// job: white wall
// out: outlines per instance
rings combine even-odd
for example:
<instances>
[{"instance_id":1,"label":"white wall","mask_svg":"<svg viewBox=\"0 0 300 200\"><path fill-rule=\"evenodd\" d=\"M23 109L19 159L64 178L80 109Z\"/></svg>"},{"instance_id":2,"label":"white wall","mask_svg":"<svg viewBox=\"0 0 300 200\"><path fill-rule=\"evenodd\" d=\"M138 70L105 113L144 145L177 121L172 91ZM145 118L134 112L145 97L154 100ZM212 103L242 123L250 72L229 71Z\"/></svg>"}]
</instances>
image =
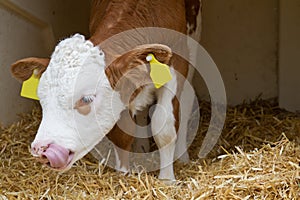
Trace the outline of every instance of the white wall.
<instances>
[{"instance_id":1,"label":"white wall","mask_svg":"<svg viewBox=\"0 0 300 200\"><path fill-rule=\"evenodd\" d=\"M202 35L201 43L211 56L217 65L222 75L225 85L229 104L234 105L242 102L246 99L253 99L261 93L263 98L278 97L277 66L278 21L278 0L228 0L224 1L216 0L203 0ZM199 77L194 80L194 84L199 88L197 92L200 97L204 96L207 97L207 92L200 78Z\"/></svg>"},{"instance_id":2,"label":"white wall","mask_svg":"<svg viewBox=\"0 0 300 200\"><path fill-rule=\"evenodd\" d=\"M300 111L300 22L300 0L228 0L224 1L216 0L202 0L203 6L203 30L201 43L209 53L218 66L223 78L225 85L229 104L233 105L241 103L244 100L254 99L261 94L263 99L274 98L278 98L280 107L293 112ZM194 84L198 86L197 93L200 97L204 97L208 100L208 94L203 82L199 76L194 79Z\"/></svg>"},{"instance_id":3,"label":"white wall","mask_svg":"<svg viewBox=\"0 0 300 200\"><path fill-rule=\"evenodd\" d=\"M0 0L0 75L0 93L1 97L0 112L0 123L8 124L17 119L17 113L27 112L31 110L34 101L20 97L19 94L21 84L12 78L10 72L10 64L21 58L32 56L49 57L54 46L59 39L70 35L76 32L80 32L86 34L88 33L89 1L81 0Z\"/></svg>"}]
</instances>

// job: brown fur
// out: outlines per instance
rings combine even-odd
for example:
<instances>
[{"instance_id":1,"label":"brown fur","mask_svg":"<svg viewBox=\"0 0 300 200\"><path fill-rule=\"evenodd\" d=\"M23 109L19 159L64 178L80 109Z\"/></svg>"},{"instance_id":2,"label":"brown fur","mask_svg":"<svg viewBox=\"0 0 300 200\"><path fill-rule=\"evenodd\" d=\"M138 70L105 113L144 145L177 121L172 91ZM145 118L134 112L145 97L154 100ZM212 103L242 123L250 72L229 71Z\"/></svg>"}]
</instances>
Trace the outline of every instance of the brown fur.
<instances>
[{"instance_id":1,"label":"brown fur","mask_svg":"<svg viewBox=\"0 0 300 200\"><path fill-rule=\"evenodd\" d=\"M188 3L188 7L185 6L186 1L180 0L125 0L127 1L119 0L94 0L92 3L92 8L90 24L90 31L91 35L90 40L96 45L100 45L108 57L114 53L114 48L121 48L126 49L126 43L121 43L122 46L115 47L117 44L110 41L108 42L103 42L107 39L117 34L127 30L143 27L156 27L167 28L186 34L186 15L191 16L185 12L186 8L192 9L192 5ZM178 56L174 55L171 62L175 70L186 76L187 70L187 63L182 62ZM161 38L160 44L169 45L173 43L177 43L176 38ZM123 67L123 72L127 69L125 64ZM177 63L176 59L181 61ZM107 60L108 64L111 60Z\"/></svg>"},{"instance_id":2,"label":"brown fur","mask_svg":"<svg viewBox=\"0 0 300 200\"><path fill-rule=\"evenodd\" d=\"M101 47L108 57L107 62L110 62L114 59L111 52L113 48L116 48L114 43L109 42L105 43L105 40L116 34L130 29L142 27L159 27L171 29L182 33L186 33L185 9L184 1L174 0L155 1L143 0L129 0L125 1L121 0L112 1L104 0L94 0L92 5L93 9L91 16L90 31L92 35L90 39L95 45L100 45ZM116 59L106 70L106 74L113 88L120 91L123 102L131 102L142 89L139 85L147 81L148 76L144 64L143 64L148 53L155 53L155 50L142 52L136 51L136 56L132 59L134 52L132 51ZM180 73L185 77L187 76L188 66L186 62L178 56L174 55L171 62L175 70ZM128 136L129 140L120 141L120 135L126 134L120 129L114 128L109 134L109 138L114 142L128 144L128 142L133 142L132 136ZM178 130L179 124L179 102L175 97L173 101L174 115L176 120L175 124L176 130ZM173 41L168 38L161 38L161 44L175 43L178 41ZM179 96L184 83L179 83L177 91L177 95ZM118 81L129 71L133 73L127 74L125 79L122 81ZM123 49L126 49L126 43L121 43ZM114 84L120 83L118 87Z\"/></svg>"},{"instance_id":3,"label":"brown fur","mask_svg":"<svg viewBox=\"0 0 300 200\"><path fill-rule=\"evenodd\" d=\"M18 80L22 82L28 79L32 75L33 71L33 70L37 69L38 70L36 75L37 75L39 78L46 69L49 63L50 59L44 58L35 58L31 57L33 58L27 58L19 60L13 64L11 66L11 72L14 77Z\"/></svg>"},{"instance_id":4,"label":"brown fur","mask_svg":"<svg viewBox=\"0 0 300 200\"><path fill-rule=\"evenodd\" d=\"M164 45L156 44L149 44L145 45L141 45L117 58L106 68L106 74L108 78L113 89L120 92L122 101L127 105L131 102L142 89L144 85L151 82L148 69L145 64L147 63L146 58L149 53L153 53L159 61L163 63L168 64L171 57L172 56L171 49Z\"/></svg>"},{"instance_id":5,"label":"brown fur","mask_svg":"<svg viewBox=\"0 0 300 200\"><path fill-rule=\"evenodd\" d=\"M125 0L127 1L121 0L93 0L92 5L93 11L91 16L90 29L92 37L89 39L95 44L99 44L108 38L123 31L140 27L159 27L166 28L185 33L186 31L185 8L185 4L183 0Z\"/></svg>"},{"instance_id":6,"label":"brown fur","mask_svg":"<svg viewBox=\"0 0 300 200\"><path fill-rule=\"evenodd\" d=\"M201 4L200 0L185 0L186 13L186 17L187 23L192 28L189 30L189 34L191 34L196 31L197 25L198 25L197 18L198 15L201 10Z\"/></svg>"}]
</instances>

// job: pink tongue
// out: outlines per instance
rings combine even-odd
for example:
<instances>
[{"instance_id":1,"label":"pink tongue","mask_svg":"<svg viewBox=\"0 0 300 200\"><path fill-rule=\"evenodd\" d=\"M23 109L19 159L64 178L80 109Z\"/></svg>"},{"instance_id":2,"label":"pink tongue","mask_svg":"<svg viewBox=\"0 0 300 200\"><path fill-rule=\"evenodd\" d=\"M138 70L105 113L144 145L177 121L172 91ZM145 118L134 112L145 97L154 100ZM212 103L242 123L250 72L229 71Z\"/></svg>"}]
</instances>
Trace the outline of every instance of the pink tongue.
<instances>
[{"instance_id":1,"label":"pink tongue","mask_svg":"<svg viewBox=\"0 0 300 200\"><path fill-rule=\"evenodd\" d=\"M46 151L41 154L46 157L47 157L48 161L50 162L50 166L54 168L60 168L64 167L68 164L69 160L69 155L70 151L65 148L60 146L56 144L50 144Z\"/></svg>"}]
</instances>

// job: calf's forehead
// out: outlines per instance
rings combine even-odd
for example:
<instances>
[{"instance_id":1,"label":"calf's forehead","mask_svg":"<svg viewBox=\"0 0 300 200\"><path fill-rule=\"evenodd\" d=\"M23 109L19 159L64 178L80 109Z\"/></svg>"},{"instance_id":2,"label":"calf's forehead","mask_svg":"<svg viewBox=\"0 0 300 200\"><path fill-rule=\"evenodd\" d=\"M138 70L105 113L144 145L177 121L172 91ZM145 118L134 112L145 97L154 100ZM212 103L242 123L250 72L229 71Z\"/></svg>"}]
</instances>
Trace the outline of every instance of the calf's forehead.
<instances>
[{"instance_id":1,"label":"calf's forehead","mask_svg":"<svg viewBox=\"0 0 300 200\"><path fill-rule=\"evenodd\" d=\"M84 36L77 34L76 35L61 41L56 47L51 57L51 60L49 64L49 67L56 68L60 68L62 64L64 69L73 68L81 67L84 61L89 58L91 59L93 58L98 59L102 57L103 56L103 52L101 51L99 47L93 45L92 41L86 40L85 41Z\"/></svg>"},{"instance_id":2,"label":"calf's forehead","mask_svg":"<svg viewBox=\"0 0 300 200\"><path fill-rule=\"evenodd\" d=\"M55 50L52 55L49 65L47 69L44 73L41 79L40 83L41 87L39 87L40 93L44 92L41 90L47 90L54 95L58 95L58 99L62 96L61 100L65 100L74 94L74 92L80 91L87 87L95 87L95 83L102 79L98 75L101 69L103 70L105 65L104 58L104 54L98 47L93 45L90 41L84 39L84 36L77 34L73 36L62 41L56 46Z\"/></svg>"}]
</instances>

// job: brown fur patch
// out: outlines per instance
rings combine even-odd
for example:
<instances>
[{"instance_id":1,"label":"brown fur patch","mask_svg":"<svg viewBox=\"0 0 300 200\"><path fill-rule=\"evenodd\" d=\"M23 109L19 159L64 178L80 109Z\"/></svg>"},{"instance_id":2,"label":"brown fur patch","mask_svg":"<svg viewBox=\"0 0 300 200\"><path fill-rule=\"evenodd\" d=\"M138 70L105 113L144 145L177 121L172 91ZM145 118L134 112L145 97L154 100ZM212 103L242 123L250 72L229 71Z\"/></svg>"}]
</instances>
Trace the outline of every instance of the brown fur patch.
<instances>
[{"instance_id":1,"label":"brown fur patch","mask_svg":"<svg viewBox=\"0 0 300 200\"><path fill-rule=\"evenodd\" d=\"M27 58L19 60L11 65L11 72L13 76L13 77L22 82L28 79L29 79L32 74L34 69L36 69L38 70L36 75L37 75L39 78L46 69L49 63L50 59L46 58L39 58L29 57L31 58Z\"/></svg>"},{"instance_id":2,"label":"brown fur patch","mask_svg":"<svg viewBox=\"0 0 300 200\"><path fill-rule=\"evenodd\" d=\"M186 31L185 8L185 2L182 0L166 0L160 1L138 0L117 0L113 1L107 0L94 0L92 3L92 10L90 27L91 41L95 44L99 44L110 37L121 32L140 27L159 27L166 28L185 33Z\"/></svg>"},{"instance_id":3,"label":"brown fur patch","mask_svg":"<svg viewBox=\"0 0 300 200\"><path fill-rule=\"evenodd\" d=\"M148 70L146 66L147 63L146 58L149 53L153 53L160 62L167 64L172 56L171 49L164 45L156 44L151 44L147 45L143 45L139 46L114 60L106 69L105 72L111 85L113 89L120 92L122 101L127 105L135 98L145 85L151 82Z\"/></svg>"},{"instance_id":4,"label":"brown fur patch","mask_svg":"<svg viewBox=\"0 0 300 200\"><path fill-rule=\"evenodd\" d=\"M189 34L191 34L196 31L198 23L197 22L197 16L198 16L201 9L201 1L199 0L185 0L186 16L187 24L192 28L189 30Z\"/></svg>"}]
</instances>

